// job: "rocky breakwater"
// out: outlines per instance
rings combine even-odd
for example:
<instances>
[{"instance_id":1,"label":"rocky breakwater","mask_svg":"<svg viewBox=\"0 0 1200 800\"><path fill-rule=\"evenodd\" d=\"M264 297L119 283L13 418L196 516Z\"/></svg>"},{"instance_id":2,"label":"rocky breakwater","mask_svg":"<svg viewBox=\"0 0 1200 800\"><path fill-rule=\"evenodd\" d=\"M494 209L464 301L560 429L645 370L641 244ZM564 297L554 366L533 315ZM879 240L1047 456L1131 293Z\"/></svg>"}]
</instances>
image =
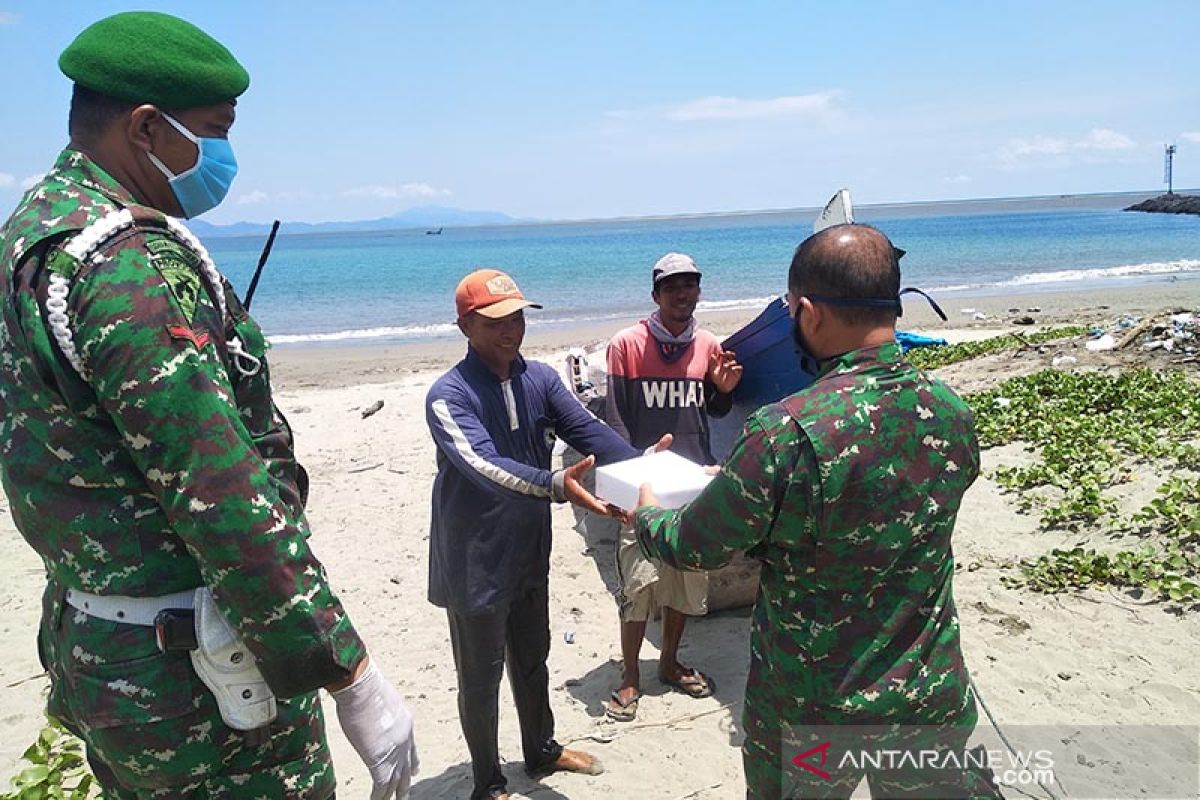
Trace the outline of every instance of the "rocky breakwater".
<instances>
[{"instance_id":1,"label":"rocky breakwater","mask_svg":"<svg viewBox=\"0 0 1200 800\"><path fill-rule=\"evenodd\" d=\"M1124 211L1137 211L1159 213L1194 214L1200 215L1200 196L1170 193L1157 196L1127 207Z\"/></svg>"}]
</instances>

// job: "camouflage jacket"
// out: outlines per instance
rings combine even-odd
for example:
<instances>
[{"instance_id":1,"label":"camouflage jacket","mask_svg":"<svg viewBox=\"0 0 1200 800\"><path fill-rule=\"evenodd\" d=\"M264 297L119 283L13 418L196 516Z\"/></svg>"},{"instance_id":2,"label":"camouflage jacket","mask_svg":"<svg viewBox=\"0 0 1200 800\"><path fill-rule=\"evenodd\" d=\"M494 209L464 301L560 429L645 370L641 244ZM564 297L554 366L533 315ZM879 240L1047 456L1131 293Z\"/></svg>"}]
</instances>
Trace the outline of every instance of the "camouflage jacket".
<instances>
[{"instance_id":1,"label":"camouflage jacket","mask_svg":"<svg viewBox=\"0 0 1200 800\"><path fill-rule=\"evenodd\" d=\"M25 196L0 233L0 472L17 528L44 561L50 581L96 594L157 596L207 584L226 615L258 657L264 674L278 695L291 696L344 677L365 651L308 545L303 506L307 480L294 459L290 429L271 401L265 339L195 238L181 224L144 205L82 153L66 149L50 172Z\"/></svg>"},{"instance_id":2,"label":"camouflage jacket","mask_svg":"<svg viewBox=\"0 0 1200 800\"><path fill-rule=\"evenodd\" d=\"M950 539L962 497L979 472L979 451L970 410L948 387L904 362L896 343L846 353L833 361L810 387L752 414L722 471L690 505L675 511L651 507L636 512L637 531L644 549L674 566L712 570L742 550L762 562L761 584L753 618L751 666L746 695L747 736L771 735L770 728L783 724L941 723L961 719L969 697L951 585L954 568Z\"/></svg>"}]
</instances>

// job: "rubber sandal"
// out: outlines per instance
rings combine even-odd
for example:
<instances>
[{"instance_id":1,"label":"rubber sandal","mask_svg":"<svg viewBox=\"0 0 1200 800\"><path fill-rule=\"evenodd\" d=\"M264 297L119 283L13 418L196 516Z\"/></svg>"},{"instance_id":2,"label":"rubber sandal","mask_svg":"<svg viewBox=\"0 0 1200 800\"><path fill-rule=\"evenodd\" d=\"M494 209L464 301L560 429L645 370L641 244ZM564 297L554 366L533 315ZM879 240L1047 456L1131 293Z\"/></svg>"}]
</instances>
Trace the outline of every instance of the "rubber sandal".
<instances>
[{"instance_id":1,"label":"rubber sandal","mask_svg":"<svg viewBox=\"0 0 1200 800\"><path fill-rule=\"evenodd\" d=\"M676 680L669 680L660 676L660 680L665 684L690 697L698 699L712 696L715 684L711 679L697 669L694 668Z\"/></svg>"},{"instance_id":2,"label":"rubber sandal","mask_svg":"<svg viewBox=\"0 0 1200 800\"><path fill-rule=\"evenodd\" d=\"M605 715L610 719L620 722L627 722L635 719L641 694L639 691L626 702L622 702L618 691L613 691L610 696L610 700L605 703Z\"/></svg>"}]
</instances>

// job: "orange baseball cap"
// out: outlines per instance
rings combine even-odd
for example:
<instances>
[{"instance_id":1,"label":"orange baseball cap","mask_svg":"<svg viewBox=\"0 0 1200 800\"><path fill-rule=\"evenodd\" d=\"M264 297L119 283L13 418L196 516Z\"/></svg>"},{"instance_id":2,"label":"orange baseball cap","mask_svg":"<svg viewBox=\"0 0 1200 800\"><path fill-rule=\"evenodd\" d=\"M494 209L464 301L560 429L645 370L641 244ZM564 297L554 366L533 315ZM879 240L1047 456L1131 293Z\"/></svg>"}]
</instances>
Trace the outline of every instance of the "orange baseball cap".
<instances>
[{"instance_id":1,"label":"orange baseball cap","mask_svg":"<svg viewBox=\"0 0 1200 800\"><path fill-rule=\"evenodd\" d=\"M541 309L541 305L527 300L513 279L504 272L494 269L480 269L471 273L461 280L456 289L455 298L458 317L462 318L473 312L495 319L507 316L526 307Z\"/></svg>"}]
</instances>

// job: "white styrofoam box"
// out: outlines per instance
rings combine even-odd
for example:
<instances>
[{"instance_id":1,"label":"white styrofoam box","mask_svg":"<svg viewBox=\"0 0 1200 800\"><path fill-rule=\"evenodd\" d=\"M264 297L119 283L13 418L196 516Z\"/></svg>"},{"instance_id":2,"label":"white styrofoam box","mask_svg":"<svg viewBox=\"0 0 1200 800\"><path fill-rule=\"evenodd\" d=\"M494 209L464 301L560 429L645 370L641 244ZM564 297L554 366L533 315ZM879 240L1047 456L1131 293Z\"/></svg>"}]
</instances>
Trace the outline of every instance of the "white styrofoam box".
<instances>
[{"instance_id":1,"label":"white styrofoam box","mask_svg":"<svg viewBox=\"0 0 1200 800\"><path fill-rule=\"evenodd\" d=\"M707 474L702 466L672 452L664 451L596 468L596 495L603 501L609 502L627 510L636 508L640 487L644 483L649 483L664 508L679 508L698 495L713 477Z\"/></svg>"}]
</instances>

